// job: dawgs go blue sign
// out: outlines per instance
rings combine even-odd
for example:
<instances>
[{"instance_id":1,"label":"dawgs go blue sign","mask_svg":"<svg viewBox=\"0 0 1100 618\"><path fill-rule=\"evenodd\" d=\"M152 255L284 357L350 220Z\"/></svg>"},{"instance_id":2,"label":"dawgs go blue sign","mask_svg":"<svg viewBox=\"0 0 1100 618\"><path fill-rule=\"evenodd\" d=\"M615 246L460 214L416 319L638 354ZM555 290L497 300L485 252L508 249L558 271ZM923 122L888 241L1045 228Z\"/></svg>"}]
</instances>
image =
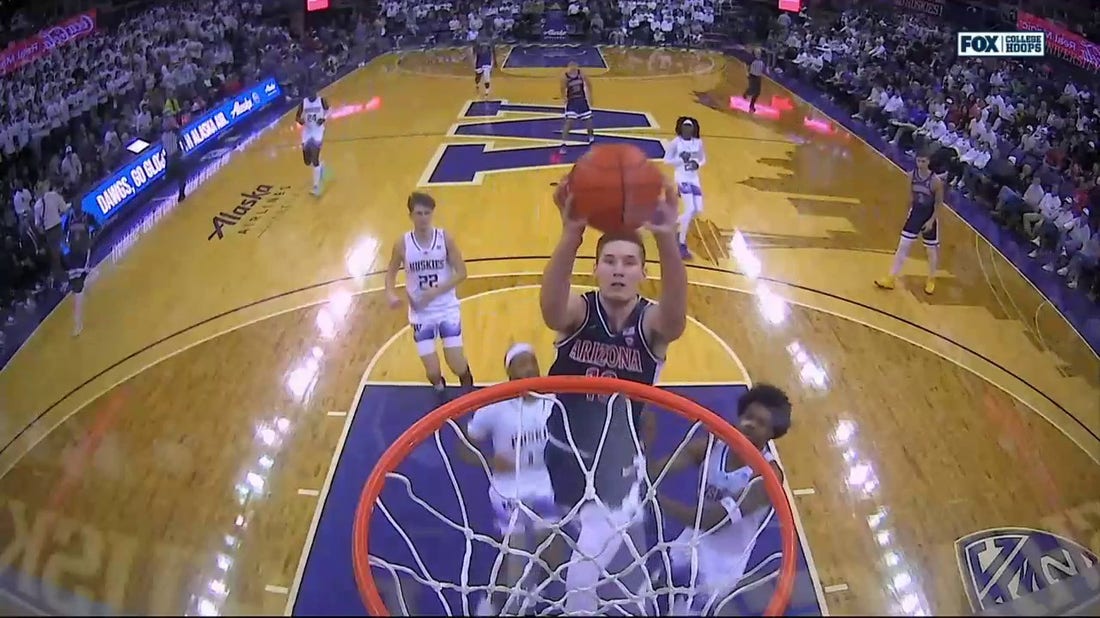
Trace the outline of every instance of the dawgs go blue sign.
<instances>
[{"instance_id":1,"label":"dawgs go blue sign","mask_svg":"<svg viewBox=\"0 0 1100 618\"><path fill-rule=\"evenodd\" d=\"M166 168L166 156L160 144L155 144L107 178L81 199L81 208L95 218L100 225L124 211L124 207L145 191L164 175ZM185 157L195 150L210 142L255 112L281 97L281 90L275 79L269 78L252 88L222 102L187 125L181 131L183 152Z\"/></svg>"}]
</instances>

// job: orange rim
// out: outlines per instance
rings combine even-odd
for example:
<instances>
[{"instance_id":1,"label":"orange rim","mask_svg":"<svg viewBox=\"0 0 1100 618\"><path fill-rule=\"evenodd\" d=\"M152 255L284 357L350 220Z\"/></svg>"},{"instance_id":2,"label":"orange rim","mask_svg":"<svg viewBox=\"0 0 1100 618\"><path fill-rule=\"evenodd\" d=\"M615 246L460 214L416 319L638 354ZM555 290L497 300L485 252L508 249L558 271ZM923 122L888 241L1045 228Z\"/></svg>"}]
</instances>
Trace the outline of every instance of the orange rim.
<instances>
[{"instance_id":1,"label":"orange rim","mask_svg":"<svg viewBox=\"0 0 1100 618\"><path fill-rule=\"evenodd\" d=\"M380 458L364 486L356 511L353 534L353 558L355 577L362 601L369 613L375 616L389 615L373 577L369 561L369 532L370 522L388 474L394 471L415 447L426 440L447 422L490 404L519 396L526 392L559 393L623 394L632 399L660 406L691 421L698 421L725 442L764 479L766 490L781 524L782 558L776 590L765 609L765 616L778 616L784 613L793 589L796 553L794 517L783 487L773 469L747 438L714 412L682 396L648 385L605 377L565 376L549 376L510 381L474 391L444 404L419 420L392 443Z\"/></svg>"}]
</instances>

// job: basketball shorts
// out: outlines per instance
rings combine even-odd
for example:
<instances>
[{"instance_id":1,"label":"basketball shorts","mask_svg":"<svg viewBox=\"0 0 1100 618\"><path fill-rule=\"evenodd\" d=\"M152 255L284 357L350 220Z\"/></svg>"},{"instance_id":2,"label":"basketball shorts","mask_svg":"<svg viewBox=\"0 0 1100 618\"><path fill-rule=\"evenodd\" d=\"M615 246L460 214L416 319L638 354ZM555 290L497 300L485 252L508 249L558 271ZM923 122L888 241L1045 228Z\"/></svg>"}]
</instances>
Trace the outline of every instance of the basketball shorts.
<instances>
[{"instance_id":1,"label":"basketball shorts","mask_svg":"<svg viewBox=\"0 0 1100 618\"><path fill-rule=\"evenodd\" d=\"M307 128L302 131L302 138L301 142L303 147L311 146L317 149L320 149L322 145L324 136L324 127L317 127L315 128Z\"/></svg>"},{"instance_id":2,"label":"basketball shorts","mask_svg":"<svg viewBox=\"0 0 1100 618\"><path fill-rule=\"evenodd\" d=\"M489 490L489 498L493 511L493 519L498 532L503 536L515 533L526 533L549 529L552 524L558 521L558 510L555 504L552 488L548 486L542 487L527 488L513 496L505 496L491 483ZM534 517L519 507L521 503L536 515Z\"/></svg>"},{"instance_id":3,"label":"basketball shorts","mask_svg":"<svg viewBox=\"0 0 1100 618\"><path fill-rule=\"evenodd\" d=\"M900 235L904 238L914 240L919 236L922 240L923 244L930 247L939 245L938 230L938 222L934 220L934 209L930 208L910 208L907 218ZM931 218L932 222L931 226L926 230L922 230Z\"/></svg>"},{"instance_id":4,"label":"basketball shorts","mask_svg":"<svg viewBox=\"0 0 1100 618\"><path fill-rule=\"evenodd\" d=\"M83 291L88 271L89 257L88 252L78 251L70 251L62 255L61 264L66 271L67 278L70 291L74 293L79 293Z\"/></svg>"},{"instance_id":5,"label":"basketball shorts","mask_svg":"<svg viewBox=\"0 0 1100 618\"><path fill-rule=\"evenodd\" d=\"M587 120L592 116L592 112L586 99L571 99L567 101L565 108L564 116L569 119L576 119Z\"/></svg>"},{"instance_id":6,"label":"basketball shorts","mask_svg":"<svg viewBox=\"0 0 1100 618\"><path fill-rule=\"evenodd\" d=\"M413 337L419 356L428 356L435 353L435 342L437 338L441 339L444 348L454 348L463 346L460 312L457 307L453 310L437 313L410 316L410 323L413 333Z\"/></svg>"},{"instance_id":7,"label":"basketball shorts","mask_svg":"<svg viewBox=\"0 0 1100 618\"><path fill-rule=\"evenodd\" d=\"M489 81L491 77L492 66L490 65L479 66L475 71L476 77L478 83L484 83Z\"/></svg>"},{"instance_id":8,"label":"basketball shorts","mask_svg":"<svg viewBox=\"0 0 1100 618\"><path fill-rule=\"evenodd\" d=\"M697 196L702 197L702 193L701 188L697 182L678 182L678 188L680 196Z\"/></svg>"},{"instance_id":9,"label":"basketball shorts","mask_svg":"<svg viewBox=\"0 0 1100 618\"><path fill-rule=\"evenodd\" d=\"M760 96L762 84L761 76L755 75L748 75L748 85L744 94L745 98L749 98L749 99Z\"/></svg>"},{"instance_id":10,"label":"basketball shorts","mask_svg":"<svg viewBox=\"0 0 1100 618\"><path fill-rule=\"evenodd\" d=\"M87 270L83 268L73 269L67 271L69 288L72 293L81 293L84 289L87 274Z\"/></svg>"}]
</instances>

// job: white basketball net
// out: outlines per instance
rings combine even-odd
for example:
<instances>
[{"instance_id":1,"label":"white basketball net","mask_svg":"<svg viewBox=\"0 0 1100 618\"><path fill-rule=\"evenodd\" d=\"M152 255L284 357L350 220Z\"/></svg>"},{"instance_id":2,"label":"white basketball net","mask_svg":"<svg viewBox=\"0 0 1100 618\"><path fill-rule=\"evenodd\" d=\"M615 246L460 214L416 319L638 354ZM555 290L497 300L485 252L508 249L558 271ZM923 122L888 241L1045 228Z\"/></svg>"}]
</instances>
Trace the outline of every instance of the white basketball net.
<instances>
[{"instance_id":1,"label":"white basketball net","mask_svg":"<svg viewBox=\"0 0 1100 618\"><path fill-rule=\"evenodd\" d=\"M446 615L475 615L489 594L495 599L495 611L501 615L560 615L566 612L566 601L572 594L598 594L596 612L569 612L602 615L655 615L659 612L713 614L741 593L773 579L778 571L735 590L708 590L701 586L697 551L700 541L720 528L699 532L702 510L696 507L694 529L689 538L674 544L668 540L668 526L656 500L657 490L670 474L667 462L654 477L639 473L637 483L639 499L632 502L634 516L613 525L614 533L604 544L604 548L619 544L619 555L629 551L630 566L611 572L593 556L581 551L573 537L564 531L577 522L583 504L592 503L608 508L595 493L593 471L600 458L612 419L611 406L620 395L613 395L607 402L608 410L593 465L583 461L562 405L555 396L535 395L552 402L555 414L562 414L569 445L585 474L588 501L574 507L557 521L549 521L520 501L511 521L513 525L521 515L549 532L526 544L500 539L497 531L476 530L471 526L470 505L484 508L485 495L466 496L438 429L433 439L461 513L458 521L444 514L418 493L409 477L397 471L388 473L386 479L402 484L406 496L440 523L439 527L463 536L465 550L462 556L435 556L431 547L419 547L380 496L376 503L377 510L401 539L412 558L412 564L396 564L376 554L377 545L370 545L369 564L391 615L417 615L415 596L427 592L437 598ZM600 568L596 585L567 590L565 572L579 560L595 561ZM629 536L647 511L654 517L657 531L656 545L640 550ZM471 572L473 549L480 542L497 552L490 573ZM690 574L685 585L671 584L672 552L690 557ZM461 560L460 576L455 582L435 576L429 564ZM456 434L464 447L470 448L480 462L481 472L490 478L490 463L472 445L454 419L445 422ZM703 424L696 420L683 435L669 461L678 458ZM555 538L565 542L567 550L555 567L546 556ZM715 436L710 436L702 469L708 469L715 447ZM522 571L508 580L501 580L505 568L521 563ZM628 423L635 448L640 452L642 446L634 423ZM762 561L754 570L759 570L779 559L778 552ZM459 461L465 476L474 472L471 464ZM704 493L704 476L698 473L698 497ZM628 585L624 574L633 570L637 581ZM566 594L547 594L556 582ZM626 399L626 411L633 419L634 405ZM645 469L641 456L635 460L635 469ZM435 486L432 499L443 499ZM743 551L749 553L755 543L750 543ZM515 464L519 466L519 448Z\"/></svg>"}]
</instances>

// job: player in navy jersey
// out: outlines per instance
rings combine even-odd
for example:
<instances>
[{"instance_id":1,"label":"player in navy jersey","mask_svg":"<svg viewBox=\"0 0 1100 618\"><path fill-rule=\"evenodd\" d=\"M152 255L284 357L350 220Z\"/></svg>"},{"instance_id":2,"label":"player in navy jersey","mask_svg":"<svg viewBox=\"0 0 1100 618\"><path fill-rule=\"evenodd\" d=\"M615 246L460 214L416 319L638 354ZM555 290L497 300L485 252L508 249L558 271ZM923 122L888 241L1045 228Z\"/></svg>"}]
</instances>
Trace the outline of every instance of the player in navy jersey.
<instances>
[{"instance_id":1,"label":"player in navy jersey","mask_svg":"<svg viewBox=\"0 0 1100 618\"><path fill-rule=\"evenodd\" d=\"M492 45L483 42L475 44L474 51L475 89L482 98L488 98L490 91L491 71L494 64L494 51Z\"/></svg>"},{"instance_id":2,"label":"player in navy jersey","mask_svg":"<svg viewBox=\"0 0 1100 618\"><path fill-rule=\"evenodd\" d=\"M589 143L594 142L594 131L591 107L591 86L587 76L582 73L575 62L570 61L567 65L567 69L561 80L561 96L565 104L562 134L561 154L565 153L569 135L571 131L575 120L583 120L586 125Z\"/></svg>"},{"instance_id":3,"label":"player in navy jersey","mask_svg":"<svg viewBox=\"0 0 1100 618\"><path fill-rule=\"evenodd\" d=\"M73 207L63 214L61 223L62 231L62 240L61 247L62 261L68 275L69 289L74 297L74 318L73 337L78 336L83 330L84 295L85 281L90 269L90 257L95 223L91 216L79 208Z\"/></svg>"},{"instance_id":4,"label":"player in navy jersey","mask_svg":"<svg viewBox=\"0 0 1100 618\"><path fill-rule=\"evenodd\" d=\"M920 236L927 250L929 271L924 288L926 294L933 294L935 290L935 277L938 266L939 254L939 244L937 214L938 208L943 204L944 182L929 168L930 158L929 153L923 152L916 157L917 168L910 174L911 194L911 203L889 275L875 281L876 286L885 289L895 289L895 280L901 269L914 241Z\"/></svg>"},{"instance_id":5,"label":"player in navy jersey","mask_svg":"<svg viewBox=\"0 0 1100 618\"><path fill-rule=\"evenodd\" d=\"M639 295L639 286L645 278L645 249L637 232L603 235L597 243L595 274L599 290L574 295L570 287L574 263L586 224L572 217L567 186L562 204L563 234L545 269L539 302L545 324L558 333L557 355L548 375L607 376L651 385L656 381L669 344L681 336L686 326L687 275L677 240L678 193L674 184L666 181L665 193L649 229L655 238L661 269L661 295L659 305ZM562 394L558 397L565 411L552 414L548 421L549 439L545 456L557 504L567 513L577 508L575 519L579 524L577 547L566 573L566 613L596 611L596 583L623 548L623 530L630 529L631 543L642 532L641 489L646 466L638 446L656 427L640 427L641 407L620 396L606 397ZM586 470L593 470L596 501L585 495Z\"/></svg>"}]
</instances>

